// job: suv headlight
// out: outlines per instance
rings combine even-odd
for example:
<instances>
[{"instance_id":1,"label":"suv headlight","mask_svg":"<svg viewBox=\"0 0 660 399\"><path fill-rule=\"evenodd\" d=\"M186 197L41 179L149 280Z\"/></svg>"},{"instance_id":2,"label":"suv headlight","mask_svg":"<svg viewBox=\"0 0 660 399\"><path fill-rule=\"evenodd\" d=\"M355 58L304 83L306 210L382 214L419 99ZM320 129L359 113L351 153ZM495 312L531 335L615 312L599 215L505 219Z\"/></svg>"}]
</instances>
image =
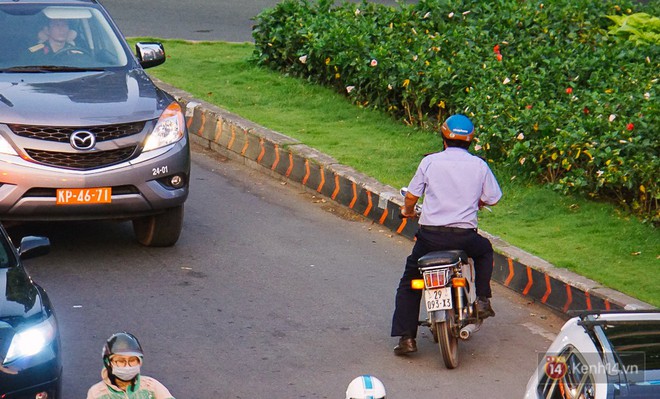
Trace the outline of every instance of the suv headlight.
<instances>
[{"instance_id":1,"label":"suv headlight","mask_svg":"<svg viewBox=\"0 0 660 399\"><path fill-rule=\"evenodd\" d=\"M0 153L12 155L18 155L12 146L1 136L0 137Z\"/></svg>"},{"instance_id":2,"label":"suv headlight","mask_svg":"<svg viewBox=\"0 0 660 399\"><path fill-rule=\"evenodd\" d=\"M24 357L32 356L37 354L46 348L56 337L56 329L54 315L42 322L18 332L13 337L3 364L7 364L17 359Z\"/></svg>"},{"instance_id":3,"label":"suv headlight","mask_svg":"<svg viewBox=\"0 0 660 399\"><path fill-rule=\"evenodd\" d=\"M150 134L147 139L144 146L143 151L150 151L176 142L180 140L184 137L185 125L184 115L180 105L176 102L171 103L161 115L154 129Z\"/></svg>"}]
</instances>

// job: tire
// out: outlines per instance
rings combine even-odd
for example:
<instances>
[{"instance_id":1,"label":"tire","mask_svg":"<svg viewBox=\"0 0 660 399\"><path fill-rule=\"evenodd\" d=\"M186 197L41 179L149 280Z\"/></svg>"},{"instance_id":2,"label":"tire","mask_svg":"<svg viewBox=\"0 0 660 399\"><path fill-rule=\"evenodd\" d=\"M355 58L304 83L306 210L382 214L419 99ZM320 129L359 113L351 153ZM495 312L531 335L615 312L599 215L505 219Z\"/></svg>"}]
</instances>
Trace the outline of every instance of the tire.
<instances>
[{"instance_id":1,"label":"tire","mask_svg":"<svg viewBox=\"0 0 660 399\"><path fill-rule=\"evenodd\" d=\"M172 246L177 242L181 232L183 224L183 205L178 207L170 208L163 213L155 215L137 218L132 220L133 227L136 238L139 243L145 246L152 247L167 247Z\"/></svg>"},{"instance_id":2,"label":"tire","mask_svg":"<svg viewBox=\"0 0 660 399\"><path fill-rule=\"evenodd\" d=\"M454 310L446 310L446 320L442 322L437 322L436 324L437 340L445 366L449 369L457 368L459 363L458 346L458 337L453 334L454 318Z\"/></svg>"}]
</instances>

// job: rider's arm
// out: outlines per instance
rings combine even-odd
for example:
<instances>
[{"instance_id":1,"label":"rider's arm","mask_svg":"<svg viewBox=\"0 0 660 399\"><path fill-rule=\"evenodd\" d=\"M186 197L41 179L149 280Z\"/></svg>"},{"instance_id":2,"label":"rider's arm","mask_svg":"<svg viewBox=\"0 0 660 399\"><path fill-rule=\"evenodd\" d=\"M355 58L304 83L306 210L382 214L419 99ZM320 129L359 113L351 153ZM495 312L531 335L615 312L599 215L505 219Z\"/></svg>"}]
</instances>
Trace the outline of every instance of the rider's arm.
<instances>
[{"instance_id":1,"label":"rider's arm","mask_svg":"<svg viewBox=\"0 0 660 399\"><path fill-rule=\"evenodd\" d=\"M407 191L404 201L404 205L401 209L402 216L407 217L413 217L417 216L415 210L415 205L420 198Z\"/></svg>"},{"instance_id":2,"label":"rider's arm","mask_svg":"<svg viewBox=\"0 0 660 399\"><path fill-rule=\"evenodd\" d=\"M480 210L483 206L493 206L498 203L502 196L502 192L496 179L494 175L490 169L486 165L487 170L484 181L482 190L482 194L479 200L479 206Z\"/></svg>"}]
</instances>

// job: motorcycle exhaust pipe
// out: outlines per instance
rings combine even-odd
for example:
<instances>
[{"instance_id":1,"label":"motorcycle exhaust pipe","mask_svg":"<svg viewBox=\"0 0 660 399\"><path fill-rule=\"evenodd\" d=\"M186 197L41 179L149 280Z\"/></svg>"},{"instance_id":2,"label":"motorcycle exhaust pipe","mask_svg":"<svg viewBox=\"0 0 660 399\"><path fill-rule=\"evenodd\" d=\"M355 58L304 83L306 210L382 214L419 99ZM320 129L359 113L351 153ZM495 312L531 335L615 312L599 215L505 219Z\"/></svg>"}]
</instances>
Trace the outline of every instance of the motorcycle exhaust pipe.
<instances>
[{"instance_id":1,"label":"motorcycle exhaust pipe","mask_svg":"<svg viewBox=\"0 0 660 399\"><path fill-rule=\"evenodd\" d=\"M479 330L480 326L481 325L473 324L469 324L461 329L459 333L460 338L464 340L466 340L470 338L471 334Z\"/></svg>"}]
</instances>

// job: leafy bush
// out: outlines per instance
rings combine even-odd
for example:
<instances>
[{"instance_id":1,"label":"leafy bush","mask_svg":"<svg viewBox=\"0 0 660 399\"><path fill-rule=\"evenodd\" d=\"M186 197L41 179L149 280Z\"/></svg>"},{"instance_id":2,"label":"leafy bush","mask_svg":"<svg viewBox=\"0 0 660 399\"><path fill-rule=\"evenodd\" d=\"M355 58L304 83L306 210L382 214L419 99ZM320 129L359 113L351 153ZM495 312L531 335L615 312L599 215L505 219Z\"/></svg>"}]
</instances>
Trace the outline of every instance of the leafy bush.
<instances>
[{"instance_id":1,"label":"leafy bush","mask_svg":"<svg viewBox=\"0 0 660 399\"><path fill-rule=\"evenodd\" d=\"M660 221L659 157L660 147L658 96L657 90L660 46L653 38L655 19L637 17L634 33L623 19L640 10L652 16L659 11L658 3L640 4L595 0L555 0L547 4L537 1L421 0L415 5L386 6L370 3L334 5L333 1L286 0L259 15L253 32L255 51L253 58L258 64L317 83L333 87L361 106L385 110L410 125L432 130L451 113L466 113L478 125L477 153L524 176L531 176L564 192L584 193L594 198L613 199L628 209L656 223Z\"/></svg>"}]
</instances>

